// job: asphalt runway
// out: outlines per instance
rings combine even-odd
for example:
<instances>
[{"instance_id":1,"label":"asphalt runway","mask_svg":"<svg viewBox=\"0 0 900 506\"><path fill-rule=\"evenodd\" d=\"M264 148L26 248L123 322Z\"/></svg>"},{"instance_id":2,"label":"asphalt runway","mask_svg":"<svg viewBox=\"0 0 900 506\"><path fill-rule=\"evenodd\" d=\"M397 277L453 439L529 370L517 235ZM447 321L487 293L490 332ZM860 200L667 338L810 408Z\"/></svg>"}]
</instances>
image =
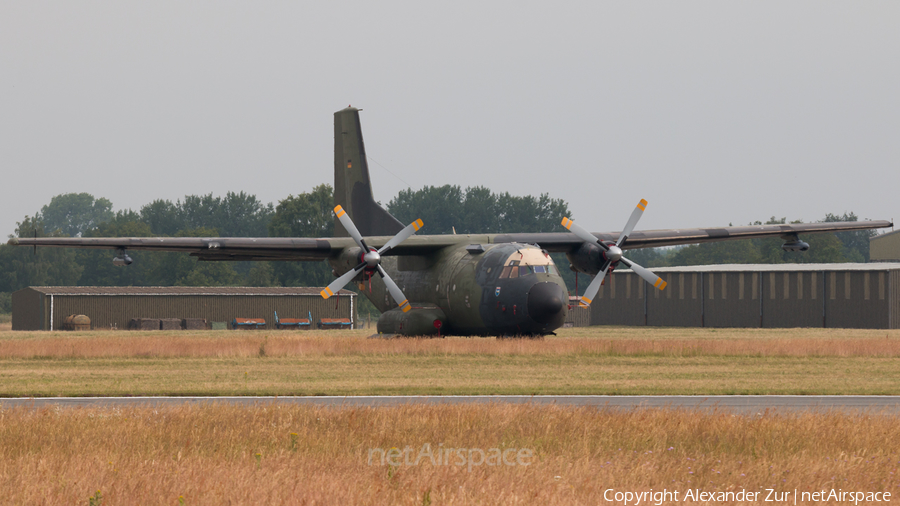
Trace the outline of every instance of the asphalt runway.
<instances>
[{"instance_id":1,"label":"asphalt runway","mask_svg":"<svg viewBox=\"0 0 900 506\"><path fill-rule=\"evenodd\" d=\"M24 407L41 408L57 406L67 408L90 407L173 406L185 404L208 404L225 403L235 405L295 404L336 407L380 407L410 404L474 404L497 403L596 407L602 409L632 410L646 408L681 409L754 415L767 413L830 412L862 413L892 415L900 414L900 396L790 396L778 395L716 396L602 396L580 395L544 395L538 396L499 395L495 396L364 396L254 397L67 397L45 398L0 398L0 408Z\"/></svg>"}]
</instances>

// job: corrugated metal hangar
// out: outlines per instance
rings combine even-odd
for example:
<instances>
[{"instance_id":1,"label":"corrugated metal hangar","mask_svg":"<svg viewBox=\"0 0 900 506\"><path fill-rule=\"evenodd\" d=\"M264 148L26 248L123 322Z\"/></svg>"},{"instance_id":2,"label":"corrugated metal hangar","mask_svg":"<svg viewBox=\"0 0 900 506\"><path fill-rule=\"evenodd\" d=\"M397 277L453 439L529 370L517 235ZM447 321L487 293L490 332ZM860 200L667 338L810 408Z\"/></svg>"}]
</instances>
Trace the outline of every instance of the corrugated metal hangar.
<instances>
[{"instance_id":1,"label":"corrugated metal hangar","mask_svg":"<svg viewBox=\"0 0 900 506\"><path fill-rule=\"evenodd\" d=\"M814 264L724 265L657 268L652 269L669 284L664 291L648 290L648 285L629 270L616 271L607 279L591 305L591 325L717 327L756 327L779 328L807 327L850 328L900 328L900 263L870 263L866 264Z\"/></svg>"},{"instance_id":2,"label":"corrugated metal hangar","mask_svg":"<svg viewBox=\"0 0 900 506\"><path fill-rule=\"evenodd\" d=\"M127 328L132 319L204 319L208 322L226 322L229 327L236 318L265 319L265 328L274 329L276 311L280 319L311 319L312 327L324 319L349 319L351 324L356 321L356 293L342 289L335 297L325 300L319 293L321 288L292 287L286 288L225 287L30 287L12 293L12 330L59 330L68 315L81 314L89 317L93 328Z\"/></svg>"},{"instance_id":3,"label":"corrugated metal hangar","mask_svg":"<svg viewBox=\"0 0 900 506\"><path fill-rule=\"evenodd\" d=\"M870 261L875 262L900 262L900 231L895 231L889 233L883 234L870 238Z\"/></svg>"}]
</instances>

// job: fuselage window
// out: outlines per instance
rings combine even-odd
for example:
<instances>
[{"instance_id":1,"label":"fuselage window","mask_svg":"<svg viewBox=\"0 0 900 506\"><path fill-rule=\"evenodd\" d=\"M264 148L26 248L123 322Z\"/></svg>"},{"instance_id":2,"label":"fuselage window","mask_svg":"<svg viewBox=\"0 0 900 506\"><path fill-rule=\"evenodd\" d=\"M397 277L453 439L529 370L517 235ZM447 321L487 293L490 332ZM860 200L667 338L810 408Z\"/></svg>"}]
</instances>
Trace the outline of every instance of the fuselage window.
<instances>
[{"instance_id":1,"label":"fuselage window","mask_svg":"<svg viewBox=\"0 0 900 506\"><path fill-rule=\"evenodd\" d=\"M519 276L526 276L530 274L531 272L531 267L529 266L520 266L519 269Z\"/></svg>"},{"instance_id":2,"label":"fuselage window","mask_svg":"<svg viewBox=\"0 0 900 506\"><path fill-rule=\"evenodd\" d=\"M502 271L500 276L499 277L500 279L504 279L510 277L510 273L512 269L512 266L505 266Z\"/></svg>"},{"instance_id":3,"label":"fuselage window","mask_svg":"<svg viewBox=\"0 0 900 506\"><path fill-rule=\"evenodd\" d=\"M511 268L511 271L509 277L512 278L517 278L519 275L519 268L515 266L513 266L509 268Z\"/></svg>"},{"instance_id":4,"label":"fuselage window","mask_svg":"<svg viewBox=\"0 0 900 506\"><path fill-rule=\"evenodd\" d=\"M535 273L543 273L547 272L546 270L546 266L543 266L539 265L533 267Z\"/></svg>"}]
</instances>

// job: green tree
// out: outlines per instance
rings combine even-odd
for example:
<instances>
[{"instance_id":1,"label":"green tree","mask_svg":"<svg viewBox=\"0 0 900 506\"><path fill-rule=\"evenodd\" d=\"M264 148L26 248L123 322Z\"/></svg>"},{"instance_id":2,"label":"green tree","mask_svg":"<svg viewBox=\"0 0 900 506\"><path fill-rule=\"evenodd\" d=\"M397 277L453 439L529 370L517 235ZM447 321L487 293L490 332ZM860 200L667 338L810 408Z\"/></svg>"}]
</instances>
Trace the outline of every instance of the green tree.
<instances>
[{"instance_id":1,"label":"green tree","mask_svg":"<svg viewBox=\"0 0 900 506\"><path fill-rule=\"evenodd\" d=\"M463 191L456 185L445 185L440 187L426 186L416 192L409 189L400 192L388 205L388 211L404 224L420 218L424 221L426 234L446 234L451 233L484 234L527 232L544 232L563 231L560 222L563 216L571 216L566 202L560 199L552 199L545 193L538 197L528 196L514 196L507 193L495 194L485 187L470 187Z\"/></svg>"},{"instance_id":2,"label":"green tree","mask_svg":"<svg viewBox=\"0 0 900 506\"><path fill-rule=\"evenodd\" d=\"M852 262L868 262L870 258L869 253L869 246L870 238L876 236L877 232L873 230L861 230L855 231L841 232L834 234L841 243L842 252L847 261ZM858 217L853 212L847 213L839 215L828 213L823 221L826 222L854 222L858 221Z\"/></svg>"},{"instance_id":3,"label":"green tree","mask_svg":"<svg viewBox=\"0 0 900 506\"><path fill-rule=\"evenodd\" d=\"M265 204L258 200L256 196L247 194L242 191L238 193L228 192L221 202L215 226L223 237L263 237L267 236L268 225L274 214L272 203Z\"/></svg>"},{"instance_id":4,"label":"green tree","mask_svg":"<svg viewBox=\"0 0 900 506\"><path fill-rule=\"evenodd\" d=\"M674 266L728 264L745 264L760 263L762 258L756 245L751 241L737 240L689 245L675 250L669 257L670 264Z\"/></svg>"},{"instance_id":5,"label":"green tree","mask_svg":"<svg viewBox=\"0 0 900 506\"><path fill-rule=\"evenodd\" d=\"M333 188L329 185L319 185L308 193L301 193L296 196L290 195L278 203L268 227L269 235L273 237L330 237L334 236L333 197ZM281 286L325 286L334 279L331 268L325 261L320 262L272 262L274 277Z\"/></svg>"},{"instance_id":6,"label":"green tree","mask_svg":"<svg viewBox=\"0 0 900 506\"><path fill-rule=\"evenodd\" d=\"M333 200L333 190L330 185L325 184L314 187L311 192L298 194L297 196L290 195L278 203L268 226L268 232L271 237L332 237L334 233Z\"/></svg>"},{"instance_id":7,"label":"green tree","mask_svg":"<svg viewBox=\"0 0 900 506\"><path fill-rule=\"evenodd\" d=\"M255 265L250 269L246 277L246 281L244 284L247 286L262 287L270 287L281 286L276 277L275 270L271 262L254 262Z\"/></svg>"},{"instance_id":8,"label":"green tree","mask_svg":"<svg viewBox=\"0 0 900 506\"><path fill-rule=\"evenodd\" d=\"M7 292L0 292L0 314L9 315L12 311L11 293Z\"/></svg>"},{"instance_id":9,"label":"green tree","mask_svg":"<svg viewBox=\"0 0 900 506\"><path fill-rule=\"evenodd\" d=\"M475 231L464 220L464 195L459 186L445 185L440 187L426 186L416 192L410 189L401 191L388 205L387 210L400 221L405 224L410 223L416 219L422 219L425 225L423 232L431 235L442 234L451 234L455 228L457 233L486 233L482 231Z\"/></svg>"},{"instance_id":10,"label":"green tree","mask_svg":"<svg viewBox=\"0 0 900 506\"><path fill-rule=\"evenodd\" d=\"M160 258L151 279L158 281L158 286L235 286L240 284L243 280L237 272L232 262L212 261L200 261L196 258L182 253L168 252L170 253L156 253ZM216 230L208 228L198 228L187 230L183 230L176 234L176 237L212 237L217 236Z\"/></svg>"},{"instance_id":11,"label":"green tree","mask_svg":"<svg viewBox=\"0 0 900 506\"><path fill-rule=\"evenodd\" d=\"M88 193L70 193L54 196L49 204L45 205L37 219L43 221L43 226L49 233L59 229L64 236L79 236L103 222L113 218L112 203L104 198L96 199Z\"/></svg>"},{"instance_id":12,"label":"green tree","mask_svg":"<svg viewBox=\"0 0 900 506\"><path fill-rule=\"evenodd\" d=\"M140 210L140 219L149 226L153 234L159 236L172 236L185 227L179 207L168 200L158 199L143 206Z\"/></svg>"},{"instance_id":13,"label":"green tree","mask_svg":"<svg viewBox=\"0 0 900 506\"><path fill-rule=\"evenodd\" d=\"M12 292L30 286L70 286L76 284L81 275L82 268L76 260L75 251L70 249L45 247L31 248L2 244L0 248L0 292ZM59 237L64 235L58 228L48 235L41 220L26 216L22 222L17 223L16 233L12 237Z\"/></svg>"},{"instance_id":14,"label":"green tree","mask_svg":"<svg viewBox=\"0 0 900 506\"><path fill-rule=\"evenodd\" d=\"M86 286L162 286L161 280L154 278L159 271L160 254L155 252L137 251L127 251L128 255L134 260L133 264L128 266L116 266L111 263L117 252L111 250L78 249L77 260L84 268L78 284ZM132 211L118 211L112 219L85 233L85 237L150 237L155 235L149 225L142 221L140 215Z\"/></svg>"},{"instance_id":15,"label":"green tree","mask_svg":"<svg viewBox=\"0 0 900 506\"><path fill-rule=\"evenodd\" d=\"M264 237L274 211L271 204L263 204L254 196L243 192L238 193L228 192L224 198L215 197L211 194L199 196L195 195L185 196L184 201L176 204L177 215L180 219L179 230L206 228L215 228L222 237ZM158 220L171 219L171 212L165 203L157 204Z\"/></svg>"}]
</instances>

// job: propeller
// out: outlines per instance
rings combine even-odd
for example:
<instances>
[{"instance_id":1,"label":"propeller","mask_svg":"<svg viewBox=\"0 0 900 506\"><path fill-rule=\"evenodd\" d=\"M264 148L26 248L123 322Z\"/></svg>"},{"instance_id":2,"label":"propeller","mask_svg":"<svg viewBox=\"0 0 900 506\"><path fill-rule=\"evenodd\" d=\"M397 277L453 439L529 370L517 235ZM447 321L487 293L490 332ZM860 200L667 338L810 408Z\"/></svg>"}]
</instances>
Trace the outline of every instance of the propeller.
<instances>
[{"instance_id":1,"label":"propeller","mask_svg":"<svg viewBox=\"0 0 900 506\"><path fill-rule=\"evenodd\" d=\"M323 298L328 299L347 284L363 270L375 271L381 276L391 295L403 312L407 312L412 308L400 289L381 266L381 256L417 232L423 225L423 221L418 219L400 231L383 246L377 250L368 246L351 219L342 206L338 205L333 210L345 229L365 253L362 255L360 264L353 269L339 277L320 292Z\"/></svg>"},{"instance_id":2,"label":"propeller","mask_svg":"<svg viewBox=\"0 0 900 506\"><path fill-rule=\"evenodd\" d=\"M617 264L621 263L630 268L639 276L659 290L663 290L667 284L664 280L647 269L623 257L623 252L622 248L642 215L647 205L647 201L642 199L634 210L615 244L610 246L598 239L592 234L569 218L563 217L562 225L587 243L599 246L603 251L603 261L599 272L592 280L581 299L587 303L581 305L589 305L601 286L604 279L610 268L614 269Z\"/></svg>"}]
</instances>

